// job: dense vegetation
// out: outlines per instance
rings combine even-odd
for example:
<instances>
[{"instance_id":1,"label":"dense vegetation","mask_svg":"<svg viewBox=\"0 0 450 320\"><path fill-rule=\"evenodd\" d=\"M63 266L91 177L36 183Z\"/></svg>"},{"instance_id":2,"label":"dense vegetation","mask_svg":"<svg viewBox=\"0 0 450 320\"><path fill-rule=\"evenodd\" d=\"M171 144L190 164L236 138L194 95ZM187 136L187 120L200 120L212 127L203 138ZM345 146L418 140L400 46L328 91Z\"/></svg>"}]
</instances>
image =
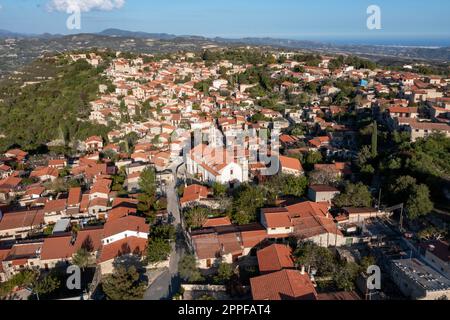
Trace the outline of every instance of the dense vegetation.
<instances>
[{"instance_id":1,"label":"dense vegetation","mask_svg":"<svg viewBox=\"0 0 450 320\"><path fill-rule=\"evenodd\" d=\"M26 150L34 150L56 139L64 141L66 145L78 139L83 139L94 134L105 136L108 131L107 127L93 124L84 120L88 118L90 110L89 102L96 99L99 84L104 82L101 75L103 68L92 68L84 59L71 64L61 57L56 58L46 58L39 61L40 69L54 69L54 73L50 80L24 86L20 83L14 83L8 82L1 85L0 101L0 133L7 137L0 139L0 151L12 146L16 145Z\"/></svg>"}]
</instances>

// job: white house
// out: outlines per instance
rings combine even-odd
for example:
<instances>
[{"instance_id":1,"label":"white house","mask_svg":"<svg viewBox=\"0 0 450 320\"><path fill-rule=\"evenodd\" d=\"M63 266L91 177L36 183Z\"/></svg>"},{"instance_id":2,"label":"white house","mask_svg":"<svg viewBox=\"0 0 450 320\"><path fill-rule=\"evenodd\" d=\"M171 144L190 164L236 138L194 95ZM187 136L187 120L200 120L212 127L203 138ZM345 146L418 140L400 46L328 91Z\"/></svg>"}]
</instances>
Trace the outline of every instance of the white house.
<instances>
[{"instance_id":1,"label":"white house","mask_svg":"<svg viewBox=\"0 0 450 320\"><path fill-rule=\"evenodd\" d=\"M128 237L134 237L144 239L148 239L149 227L146 223L144 218L133 216L127 216L122 218L110 221L108 221L104 226L104 231L103 236L101 241L103 245L110 244L124 239Z\"/></svg>"},{"instance_id":2,"label":"white house","mask_svg":"<svg viewBox=\"0 0 450 320\"><path fill-rule=\"evenodd\" d=\"M211 183L215 182L232 186L248 181L249 177L248 160L247 158L236 159L233 153L223 148L216 148L202 144L192 149L186 156L186 162L187 172L192 175L198 176L201 181Z\"/></svg>"}]
</instances>

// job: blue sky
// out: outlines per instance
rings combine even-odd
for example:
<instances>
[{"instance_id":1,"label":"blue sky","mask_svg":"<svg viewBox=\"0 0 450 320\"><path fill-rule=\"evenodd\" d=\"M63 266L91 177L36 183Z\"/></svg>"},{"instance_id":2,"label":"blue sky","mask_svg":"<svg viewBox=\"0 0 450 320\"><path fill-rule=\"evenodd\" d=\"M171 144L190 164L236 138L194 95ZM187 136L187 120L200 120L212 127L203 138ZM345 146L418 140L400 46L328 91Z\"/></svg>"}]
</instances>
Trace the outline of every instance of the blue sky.
<instances>
[{"instance_id":1,"label":"blue sky","mask_svg":"<svg viewBox=\"0 0 450 320\"><path fill-rule=\"evenodd\" d=\"M91 0L99 2L106 1L126 1L122 7L110 10L104 10L93 8L88 12L82 13L82 29L75 32L66 29L67 12L50 11L48 4L54 1L64 2L77 1L90 2L90 0L0 0L0 29L29 33L61 33L66 34L82 32L98 32L107 28L116 28L139 31L171 33L181 35L188 34L195 35L233 37L259 36L325 41L402 44L426 44L445 43L450 45L450 1L434 0L301 0L166 0L160 1L148 0ZM366 8L373 3L382 9L382 30L368 30L366 26Z\"/></svg>"}]
</instances>

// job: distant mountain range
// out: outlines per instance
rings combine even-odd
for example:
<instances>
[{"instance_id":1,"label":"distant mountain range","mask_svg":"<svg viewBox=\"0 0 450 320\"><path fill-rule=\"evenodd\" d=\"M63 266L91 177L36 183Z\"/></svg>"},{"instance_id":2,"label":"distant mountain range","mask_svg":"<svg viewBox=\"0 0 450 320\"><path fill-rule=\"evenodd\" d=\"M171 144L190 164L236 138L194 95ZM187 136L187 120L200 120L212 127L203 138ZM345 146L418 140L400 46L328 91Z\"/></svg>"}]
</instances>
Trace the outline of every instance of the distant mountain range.
<instances>
[{"instance_id":1,"label":"distant mountain range","mask_svg":"<svg viewBox=\"0 0 450 320\"><path fill-rule=\"evenodd\" d=\"M55 50L72 50L73 48L106 47L119 50L123 49L147 52L154 50L154 52L164 51L200 49L209 45L223 46L232 45L240 45L263 46L286 49L301 49L334 54L352 54L376 60L388 59L407 60L431 60L446 63L450 61L450 47L440 47L432 48L422 47L366 45L341 45L331 43L285 39L248 37L246 38L234 39L217 37L213 38L189 35L178 35L163 33L155 33L139 32L116 29L107 29L99 33L67 35L53 34L22 34L0 29L0 38L15 38L20 41L29 42L34 45L38 43L48 51ZM152 40L157 43L151 46L147 40ZM129 43L133 38L135 42L134 46Z\"/></svg>"}]
</instances>

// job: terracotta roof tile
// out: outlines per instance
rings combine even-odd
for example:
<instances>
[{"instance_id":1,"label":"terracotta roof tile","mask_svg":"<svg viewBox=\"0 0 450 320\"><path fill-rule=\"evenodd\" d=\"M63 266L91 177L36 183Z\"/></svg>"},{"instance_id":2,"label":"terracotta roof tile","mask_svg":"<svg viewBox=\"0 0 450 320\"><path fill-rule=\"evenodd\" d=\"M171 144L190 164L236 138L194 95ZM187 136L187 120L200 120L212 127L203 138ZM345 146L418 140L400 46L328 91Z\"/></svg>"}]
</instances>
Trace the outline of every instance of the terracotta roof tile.
<instances>
[{"instance_id":1,"label":"terracotta roof tile","mask_svg":"<svg viewBox=\"0 0 450 320\"><path fill-rule=\"evenodd\" d=\"M30 211L5 213L2 218L0 222L0 230L7 230L19 228L23 228L34 227L39 226L44 224L44 212L39 210Z\"/></svg>"},{"instance_id":2,"label":"terracotta roof tile","mask_svg":"<svg viewBox=\"0 0 450 320\"><path fill-rule=\"evenodd\" d=\"M129 254L140 255L144 254L147 247L148 240L140 238L134 237L129 237L104 246L101 250L100 255L98 260L100 263L105 262L118 257Z\"/></svg>"},{"instance_id":3,"label":"terracotta roof tile","mask_svg":"<svg viewBox=\"0 0 450 320\"><path fill-rule=\"evenodd\" d=\"M292 249L285 245L278 244L274 244L270 246L260 250L257 253L258 263L260 272L269 272L278 271L287 268L294 268L294 263L292 259Z\"/></svg>"},{"instance_id":4,"label":"terracotta roof tile","mask_svg":"<svg viewBox=\"0 0 450 320\"><path fill-rule=\"evenodd\" d=\"M307 273L302 275L298 270L282 270L280 271L250 279L252 294L254 300L317 300L317 293Z\"/></svg>"},{"instance_id":5,"label":"terracotta roof tile","mask_svg":"<svg viewBox=\"0 0 450 320\"><path fill-rule=\"evenodd\" d=\"M46 238L44 241L41 252L41 260L70 259L74 253L74 247L71 242L73 236L69 236L57 237Z\"/></svg>"},{"instance_id":6,"label":"terracotta roof tile","mask_svg":"<svg viewBox=\"0 0 450 320\"><path fill-rule=\"evenodd\" d=\"M232 223L229 217L221 217L217 218L212 218L207 220L203 225L204 228L221 226L225 226L232 225Z\"/></svg>"},{"instance_id":7,"label":"terracotta roof tile","mask_svg":"<svg viewBox=\"0 0 450 320\"><path fill-rule=\"evenodd\" d=\"M137 231L142 232L149 233L150 228L148 224L146 224L145 218L138 217L134 216L128 216L115 220L109 221L108 220L104 226L104 230L103 239L119 233L126 231Z\"/></svg>"},{"instance_id":8,"label":"terracotta roof tile","mask_svg":"<svg viewBox=\"0 0 450 320\"><path fill-rule=\"evenodd\" d=\"M71 188L69 191L68 199L67 204L69 206L75 206L80 204L81 200L82 191L81 188L77 187L75 188Z\"/></svg>"}]
</instances>

